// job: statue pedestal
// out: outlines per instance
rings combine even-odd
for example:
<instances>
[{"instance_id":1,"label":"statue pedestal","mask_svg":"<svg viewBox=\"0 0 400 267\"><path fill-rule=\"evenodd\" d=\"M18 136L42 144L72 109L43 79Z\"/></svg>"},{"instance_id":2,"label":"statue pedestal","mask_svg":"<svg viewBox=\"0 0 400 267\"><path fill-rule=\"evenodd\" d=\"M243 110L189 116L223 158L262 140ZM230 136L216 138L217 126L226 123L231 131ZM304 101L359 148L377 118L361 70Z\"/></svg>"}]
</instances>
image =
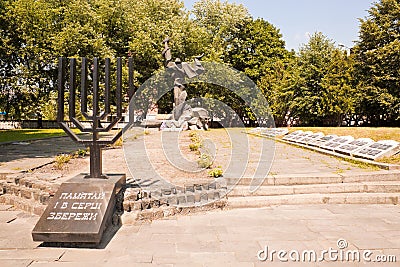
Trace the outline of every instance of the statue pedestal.
<instances>
[{"instance_id":1,"label":"statue pedestal","mask_svg":"<svg viewBox=\"0 0 400 267\"><path fill-rule=\"evenodd\" d=\"M33 241L38 241L52 243L76 243L99 244L105 231L113 222L113 215L117 209L117 205L122 205L123 195L123 188L126 182L126 178L125 174L110 174L106 175L108 179L85 178L84 173L73 178L62 184L42 215L32 232Z\"/></svg>"}]
</instances>

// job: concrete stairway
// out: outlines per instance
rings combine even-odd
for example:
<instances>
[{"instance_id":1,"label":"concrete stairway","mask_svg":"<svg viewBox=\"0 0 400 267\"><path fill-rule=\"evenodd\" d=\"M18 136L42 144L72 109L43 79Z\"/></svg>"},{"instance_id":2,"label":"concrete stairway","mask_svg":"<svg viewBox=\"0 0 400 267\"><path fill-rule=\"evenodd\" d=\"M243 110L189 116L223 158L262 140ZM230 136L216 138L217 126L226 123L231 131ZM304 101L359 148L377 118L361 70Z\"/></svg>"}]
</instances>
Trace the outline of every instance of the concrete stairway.
<instances>
[{"instance_id":1,"label":"concrete stairway","mask_svg":"<svg viewBox=\"0 0 400 267\"><path fill-rule=\"evenodd\" d=\"M384 172L368 173L351 176L331 175L324 176L304 177L295 176L289 177L275 177L271 176L262 181L261 185L255 192L250 192L250 185L253 179L247 178L243 178L238 181L234 179L225 178L228 188L228 208L252 208L276 205L307 204L395 204L399 204L400 192L400 171L392 171L390 172Z\"/></svg>"}]
</instances>

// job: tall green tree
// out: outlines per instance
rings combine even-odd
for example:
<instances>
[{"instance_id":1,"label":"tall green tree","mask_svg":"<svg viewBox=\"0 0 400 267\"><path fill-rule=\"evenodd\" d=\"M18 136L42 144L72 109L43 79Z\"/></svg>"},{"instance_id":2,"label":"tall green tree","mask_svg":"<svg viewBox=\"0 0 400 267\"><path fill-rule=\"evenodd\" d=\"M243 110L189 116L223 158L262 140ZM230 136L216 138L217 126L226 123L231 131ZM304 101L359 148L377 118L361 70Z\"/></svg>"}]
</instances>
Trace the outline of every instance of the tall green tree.
<instances>
[{"instance_id":1,"label":"tall green tree","mask_svg":"<svg viewBox=\"0 0 400 267\"><path fill-rule=\"evenodd\" d=\"M277 107L282 107L280 97L277 98L280 82L286 75L290 64L293 60L295 55L285 49L285 43L282 38L282 36L277 28L268 22L262 19L257 19L246 22L243 26L240 32L236 34L234 40L227 50L227 61L235 68L242 71L254 81L267 99L272 110L273 116L278 116L283 112Z\"/></svg>"},{"instance_id":2,"label":"tall green tree","mask_svg":"<svg viewBox=\"0 0 400 267\"><path fill-rule=\"evenodd\" d=\"M237 4L212 0L200 0L194 6L194 21L202 28L204 28L209 39L205 59L217 62L222 62L244 73L260 86L266 97L273 95L271 85L274 82L268 83L259 83L263 77L272 76L275 72L275 65L279 62L286 66L288 56L293 56L285 48L285 44L278 29L268 22L262 19L253 20L245 7ZM238 95L247 95L246 88L237 86L236 93L217 86L207 85L208 86L197 87L197 92L203 95L217 99L227 104L236 111L237 114L242 117L246 116L255 119L249 107L246 107ZM227 77L221 77L222 80Z\"/></svg>"},{"instance_id":3,"label":"tall green tree","mask_svg":"<svg viewBox=\"0 0 400 267\"><path fill-rule=\"evenodd\" d=\"M257 19L255 20L248 21L242 26L240 31L235 33L234 38L231 43L227 48L226 53L227 63L232 65L235 68L245 73L256 82L264 75L274 72L274 64L278 61L285 61L289 54L289 53L285 48L285 43L278 29L268 22L262 19Z\"/></svg>"},{"instance_id":4,"label":"tall green tree","mask_svg":"<svg viewBox=\"0 0 400 267\"><path fill-rule=\"evenodd\" d=\"M244 25L252 19L247 9L243 5L234 3L224 2L217 0L199 0L194 5L192 12L194 16L194 22L206 33L202 36L207 43L206 51L207 51L205 59L215 62L226 62L227 50L230 45L234 42L236 37L241 31Z\"/></svg>"},{"instance_id":5,"label":"tall green tree","mask_svg":"<svg viewBox=\"0 0 400 267\"><path fill-rule=\"evenodd\" d=\"M183 5L180 1L160 0L141 0L134 4L129 0L95 0L91 1L81 0L1 0L0 5L0 16L2 22L0 26L1 46L0 89L2 93L0 97L1 111L6 111L9 116L15 119L35 118L37 112L43 113L46 119L52 119L47 114L54 114L53 110L48 110L56 97L57 61L59 56L72 57L103 57L133 56L135 61L137 83L142 82L161 66L163 61L161 55L162 46L161 41L167 35L173 35L174 40L179 40L176 46L190 56L194 53L188 51L196 49L196 41L191 37L193 24L188 23L189 19L187 14L183 10ZM183 45L186 38L190 41Z\"/></svg>"},{"instance_id":6,"label":"tall green tree","mask_svg":"<svg viewBox=\"0 0 400 267\"><path fill-rule=\"evenodd\" d=\"M53 63L49 58L50 54L52 53L51 42L53 36L55 16L51 9L51 2L45 1L17 0L19 1L5 1L2 10L2 37L4 44L3 48L5 52L1 54L2 65L6 67L2 69L2 83L6 84L4 93L1 98L1 102L6 101L5 111L15 119L29 117L30 115L40 111L40 101L47 95L56 80L48 77L53 77L54 72Z\"/></svg>"},{"instance_id":7,"label":"tall green tree","mask_svg":"<svg viewBox=\"0 0 400 267\"><path fill-rule=\"evenodd\" d=\"M380 0L368 11L369 15L365 19L361 19L360 34L359 32L360 40L354 48L356 56L356 65L358 84L359 99L357 107L357 113L367 116L367 121L374 125L399 125L400 121L400 0Z\"/></svg>"},{"instance_id":8,"label":"tall green tree","mask_svg":"<svg viewBox=\"0 0 400 267\"><path fill-rule=\"evenodd\" d=\"M298 56L297 64L300 74L300 80L297 80L297 86L293 88L292 99L290 102L290 108L291 116L298 117L303 124L315 126L327 125L336 126L340 126L344 115L352 112L352 98L351 73L350 62L345 53L336 47L333 41L329 39L321 33L315 33L310 38L309 42L301 47Z\"/></svg>"}]
</instances>

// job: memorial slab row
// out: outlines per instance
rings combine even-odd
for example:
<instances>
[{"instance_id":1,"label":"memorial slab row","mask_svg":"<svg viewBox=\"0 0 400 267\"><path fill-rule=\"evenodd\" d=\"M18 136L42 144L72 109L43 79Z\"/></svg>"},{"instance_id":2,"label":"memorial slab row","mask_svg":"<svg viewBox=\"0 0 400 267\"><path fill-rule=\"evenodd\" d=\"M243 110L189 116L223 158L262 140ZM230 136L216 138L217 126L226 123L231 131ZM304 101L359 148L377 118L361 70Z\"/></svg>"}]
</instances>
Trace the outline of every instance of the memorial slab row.
<instances>
[{"instance_id":1,"label":"memorial slab row","mask_svg":"<svg viewBox=\"0 0 400 267\"><path fill-rule=\"evenodd\" d=\"M306 145L351 156L359 158L374 160L384 157L395 155L400 152L400 142L392 140L387 140L375 141L369 138L361 138L355 139L354 137L350 136L325 135L321 132L315 133L307 131L298 130L285 135L282 139L289 142ZM260 129L255 129L261 134L262 130Z\"/></svg>"}]
</instances>

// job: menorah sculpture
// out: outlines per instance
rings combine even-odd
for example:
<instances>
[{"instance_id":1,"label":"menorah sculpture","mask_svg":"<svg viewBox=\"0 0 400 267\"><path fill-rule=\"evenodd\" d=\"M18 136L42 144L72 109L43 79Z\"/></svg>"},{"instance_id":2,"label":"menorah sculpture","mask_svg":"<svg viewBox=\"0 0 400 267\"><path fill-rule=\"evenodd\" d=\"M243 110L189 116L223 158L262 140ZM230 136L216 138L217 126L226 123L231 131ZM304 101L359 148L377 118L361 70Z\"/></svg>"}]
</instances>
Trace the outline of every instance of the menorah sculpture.
<instances>
[{"instance_id":1,"label":"menorah sculpture","mask_svg":"<svg viewBox=\"0 0 400 267\"><path fill-rule=\"evenodd\" d=\"M122 66L123 62L121 58L117 58L116 75L116 115L106 127L101 126L106 118L111 115L111 59L105 59L104 92L104 110L100 112L100 77L99 58L94 58L92 65L92 111L88 113L88 96L89 92L88 71L88 60L83 57L81 69L80 112L86 121L81 121L77 118L76 107L76 80L77 76L76 69L76 59L72 58L69 61L69 80L68 84L69 94L69 120L82 132L91 134L91 139L83 139L74 133L64 119L64 99L66 88L67 75L66 71L67 59L60 57L58 75L58 111L57 120L64 131L76 142L90 147L90 173L79 175L62 184L48 205L32 232L33 241L42 241L46 243L67 244L85 244L91 246L100 244L103 234L110 226L119 224L118 217L122 211L123 192L126 181L126 174L102 174L102 148L117 141L122 136L122 128L118 131L116 135L110 139L103 139L100 134L112 130L122 118ZM129 94L133 95L133 61L129 58ZM90 127L84 127L86 122L90 122Z\"/></svg>"},{"instance_id":2,"label":"menorah sculpture","mask_svg":"<svg viewBox=\"0 0 400 267\"><path fill-rule=\"evenodd\" d=\"M122 130L119 130L117 134L110 140L101 140L98 135L102 132L109 132L122 118L122 59L118 57L117 62L116 95L116 108L117 106L116 116L105 128L99 123L110 115L110 93L111 89L110 58L105 59L105 91L104 96L105 100L104 105L104 111L100 114L99 105L99 59L94 57L93 64L93 100L92 115L88 114L87 95L88 97L88 60L82 57L81 78L81 112L85 119L91 123L92 128L86 128L76 117L76 58L70 58L69 105L69 119L82 133L92 133L92 140L83 140L72 131L64 120L64 103L65 81L66 58L60 58L59 62L58 83L58 112L57 121L65 132L76 142L84 145L90 148L90 173L86 178L108 178L102 172L102 154L101 150L106 146L114 143L122 136Z\"/></svg>"}]
</instances>

